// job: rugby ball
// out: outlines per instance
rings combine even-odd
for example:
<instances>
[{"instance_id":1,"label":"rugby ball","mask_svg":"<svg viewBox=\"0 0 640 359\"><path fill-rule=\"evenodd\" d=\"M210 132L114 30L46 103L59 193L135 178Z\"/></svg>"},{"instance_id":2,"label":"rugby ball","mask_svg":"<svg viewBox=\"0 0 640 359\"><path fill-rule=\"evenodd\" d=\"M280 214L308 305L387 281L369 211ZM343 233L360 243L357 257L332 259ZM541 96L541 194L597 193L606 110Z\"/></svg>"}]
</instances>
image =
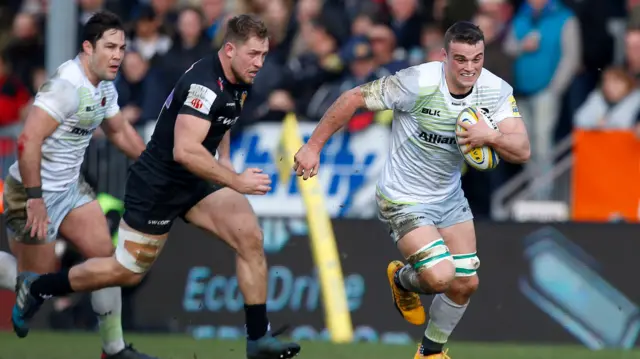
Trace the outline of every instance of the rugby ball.
<instances>
[{"instance_id":1,"label":"rugby ball","mask_svg":"<svg viewBox=\"0 0 640 359\"><path fill-rule=\"evenodd\" d=\"M488 145L473 149L465 155L464 152L469 145L462 145L458 144L458 136L456 136L456 141L458 148L463 156L466 163L474 169L482 171L487 171L496 168L500 160L496 151ZM479 118L482 117L489 127L498 130L497 126L487 115L481 116L481 109L477 107L467 107L458 114L458 120L464 123L474 124L477 123ZM462 126L456 125L456 132L462 132L466 131Z\"/></svg>"}]
</instances>

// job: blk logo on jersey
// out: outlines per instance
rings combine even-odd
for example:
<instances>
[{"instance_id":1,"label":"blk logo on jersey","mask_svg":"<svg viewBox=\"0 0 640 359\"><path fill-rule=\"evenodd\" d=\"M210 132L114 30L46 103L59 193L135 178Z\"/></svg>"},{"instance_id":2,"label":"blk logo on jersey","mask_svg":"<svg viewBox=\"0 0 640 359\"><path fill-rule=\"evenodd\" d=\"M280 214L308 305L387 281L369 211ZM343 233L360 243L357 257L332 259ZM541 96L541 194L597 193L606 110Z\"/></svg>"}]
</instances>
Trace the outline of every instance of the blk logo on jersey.
<instances>
[{"instance_id":1,"label":"blk logo on jersey","mask_svg":"<svg viewBox=\"0 0 640 359\"><path fill-rule=\"evenodd\" d=\"M424 114L430 115L431 116L440 117L440 110L436 110L427 108L423 108L421 112Z\"/></svg>"}]
</instances>

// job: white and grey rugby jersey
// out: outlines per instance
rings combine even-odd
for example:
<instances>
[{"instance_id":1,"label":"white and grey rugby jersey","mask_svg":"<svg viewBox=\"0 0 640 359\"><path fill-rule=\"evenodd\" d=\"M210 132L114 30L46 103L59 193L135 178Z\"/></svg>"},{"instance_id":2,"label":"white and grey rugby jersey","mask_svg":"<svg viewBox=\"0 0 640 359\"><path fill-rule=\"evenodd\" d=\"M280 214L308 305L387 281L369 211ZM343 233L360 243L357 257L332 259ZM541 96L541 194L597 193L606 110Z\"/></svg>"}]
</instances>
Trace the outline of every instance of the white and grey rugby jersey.
<instances>
[{"instance_id":1,"label":"white and grey rugby jersey","mask_svg":"<svg viewBox=\"0 0 640 359\"><path fill-rule=\"evenodd\" d=\"M391 143L386 163L377 185L379 194L392 202L413 203L434 203L444 201L461 189L461 167L464 161L457 147L455 137L455 128L458 114L467 106L478 106L496 122L512 117L520 117L511 86L497 76L487 70L483 69L471 93L462 99L456 99L449 93L444 74L444 64L440 62L429 62L402 70L393 75L376 80L362 88L367 108L374 110L394 110Z\"/></svg>"},{"instance_id":2,"label":"white and grey rugby jersey","mask_svg":"<svg viewBox=\"0 0 640 359\"><path fill-rule=\"evenodd\" d=\"M90 142L93 132L105 119L116 115L120 111L117 102L117 92L113 83L109 81L101 81L97 87L92 85L84 73L80 61L77 57L60 65L55 73L38 91L33 105L39 107L45 111L60 124L51 136L46 138L42 146L41 175L42 189L48 191L63 191L72 183L77 181L86 150ZM9 169L10 175L22 182L17 161Z\"/></svg>"}]
</instances>

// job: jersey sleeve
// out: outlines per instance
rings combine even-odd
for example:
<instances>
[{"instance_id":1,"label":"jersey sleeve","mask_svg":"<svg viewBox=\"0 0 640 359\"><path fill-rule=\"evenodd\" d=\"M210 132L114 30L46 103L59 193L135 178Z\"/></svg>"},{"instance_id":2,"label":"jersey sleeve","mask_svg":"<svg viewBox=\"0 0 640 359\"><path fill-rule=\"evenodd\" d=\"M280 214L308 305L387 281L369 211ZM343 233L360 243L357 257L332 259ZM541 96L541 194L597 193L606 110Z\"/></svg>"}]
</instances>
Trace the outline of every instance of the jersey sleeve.
<instances>
[{"instance_id":1,"label":"jersey sleeve","mask_svg":"<svg viewBox=\"0 0 640 359\"><path fill-rule=\"evenodd\" d=\"M504 119L513 117L516 118L520 118L521 116L515 99L513 95L513 88L508 84L504 81L502 81L501 91L499 100L494 114L491 118L497 123L503 121Z\"/></svg>"},{"instance_id":2,"label":"jersey sleeve","mask_svg":"<svg viewBox=\"0 0 640 359\"><path fill-rule=\"evenodd\" d=\"M60 123L77 112L79 104L79 98L75 86L68 81L60 78L47 80L41 87L36 95L33 105L38 107L44 110L53 118Z\"/></svg>"},{"instance_id":3,"label":"jersey sleeve","mask_svg":"<svg viewBox=\"0 0 640 359\"><path fill-rule=\"evenodd\" d=\"M113 117L119 113L120 109L118 102L118 93L114 83L112 81L109 85L106 96L107 98L107 107L105 115L105 118L109 118Z\"/></svg>"},{"instance_id":4,"label":"jersey sleeve","mask_svg":"<svg viewBox=\"0 0 640 359\"><path fill-rule=\"evenodd\" d=\"M216 101L219 97L217 92L205 85L193 82L187 86L185 99L178 114L185 114L194 116L206 120L211 121L211 114L216 107L217 107L220 100Z\"/></svg>"},{"instance_id":5,"label":"jersey sleeve","mask_svg":"<svg viewBox=\"0 0 640 359\"><path fill-rule=\"evenodd\" d=\"M389 109L407 112L413 108L417 97L419 93L419 70L414 67L411 67L398 71L394 75L386 76L361 86L366 108L376 111L389 110Z\"/></svg>"}]
</instances>

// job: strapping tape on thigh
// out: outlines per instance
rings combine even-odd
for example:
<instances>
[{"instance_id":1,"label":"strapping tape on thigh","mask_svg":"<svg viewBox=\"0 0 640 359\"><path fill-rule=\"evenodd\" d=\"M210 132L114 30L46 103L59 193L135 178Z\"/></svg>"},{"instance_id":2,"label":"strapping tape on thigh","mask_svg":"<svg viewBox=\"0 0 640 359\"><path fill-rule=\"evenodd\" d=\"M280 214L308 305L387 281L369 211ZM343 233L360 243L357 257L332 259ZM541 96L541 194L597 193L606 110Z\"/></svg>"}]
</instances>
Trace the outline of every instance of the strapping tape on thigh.
<instances>
[{"instance_id":1,"label":"strapping tape on thigh","mask_svg":"<svg viewBox=\"0 0 640 359\"><path fill-rule=\"evenodd\" d=\"M453 259L456 270L456 277L463 277L472 276L477 274L477 270L480 265L480 261L476 253L471 253L469 254L459 254L453 255Z\"/></svg>"},{"instance_id":2,"label":"strapping tape on thigh","mask_svg":"<svg viewBox=\"0 0 640 359\"><path fill-rule=\"evenodd\" d=\"M118 237L118 244L116 250L116 258L121 265L135 273L144 273L152 266L162 249L166 240L163 240L147 237L140 233L121 228Z\"/></svg>"},{"instance_id":3,"label":"strapping tape on thigh","mask_svg":"<svg viewBox=\"0 0 640 359\"><path fill-rule=\"evenodd\" d=\"M408 258L408 261L418 273L434 266L440 262L446 260L452 261L451 255L443 239L439 239L421 248Z\"/></svg>"}]
</instances>

